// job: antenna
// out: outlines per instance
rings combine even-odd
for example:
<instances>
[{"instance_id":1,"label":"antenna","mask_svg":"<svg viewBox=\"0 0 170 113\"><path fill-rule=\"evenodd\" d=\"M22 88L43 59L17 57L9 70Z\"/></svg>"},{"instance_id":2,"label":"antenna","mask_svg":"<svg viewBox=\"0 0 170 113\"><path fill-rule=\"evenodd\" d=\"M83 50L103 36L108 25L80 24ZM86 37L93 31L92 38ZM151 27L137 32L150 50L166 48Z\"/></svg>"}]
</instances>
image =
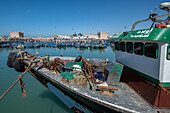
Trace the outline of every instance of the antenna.
<instances>
[{"instance_id":1,"label":"antenna","mask_svg":"<svg viewBox=\"0 0 170 113\"><path fill-rule=\"evenodd\" d=\"M154 14L155 14L157 7L156 5L155 7Z\"/></svg>"},{"instance_id":2,"label":"antenna","mask_svg":"<svg viewBox=\"0 0 170 113\"><path fill-rule=\"evenodd\" d=\"M155 6L154 13L150 14L149 16L150 20L151 18L153 22L150 28L150 30L153 26L156 20L156 18L153 18L157 15L159 15L155 13L157 8L157 6Z\"/></svg>"},{"instance_id":3,"label":"antenna","mask_svg":"<svg viewBox=\"0 0 170 113\"><path fill-rule=\"evenodd\" d=\"M154 19L155 16L159 14L156 14L156 12L157 6L155 6L154 12L153 14L151 9L151 11L152 15L151 13L149 16L150 19Z\"/></svg>"}]
</instances>

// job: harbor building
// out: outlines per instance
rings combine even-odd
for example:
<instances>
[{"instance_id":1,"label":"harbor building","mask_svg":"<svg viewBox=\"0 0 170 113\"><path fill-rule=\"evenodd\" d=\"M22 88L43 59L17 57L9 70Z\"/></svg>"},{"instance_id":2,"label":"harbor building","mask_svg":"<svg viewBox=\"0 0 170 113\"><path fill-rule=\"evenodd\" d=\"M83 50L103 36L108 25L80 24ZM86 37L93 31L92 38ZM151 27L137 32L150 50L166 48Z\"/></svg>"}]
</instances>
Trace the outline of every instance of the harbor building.
<instances>
[{"instance_id":1,"label":"harbor building","mask_svg":"<svg viewBox=\"0 0 170 113\"><path fill-rule=\"evenodd\" d=\"M20 31L16 32L13 32L9 31L10 35L10 38L24 38L24 32L18 32Z\"/></svg>"},{"instance_id":2,"label":"harbor building","mask_svg":"<svg viewBox=\"0 0 170 113\"><path fill-rule=\"evenodd\" d=\"M4 35L3 37L0 37L0 41L4 41L9 40L9 36Z\"/></svg>"},{"instance_id":3,"label":"harbor building","mask_svg":"<svg viewBox=\"0 0 170 113\"><path fill-rule=\"evenodd\" d=\"M95 39L108 39L108 32L98 32L97 35L92 34L88 34L84 35L85 37Z\"/></svg>"},{"instance_id":4,"label":"harbor building","mask_svg":"<svg viewBox=\"0 0 170 113\"><path fill-rule=\"evenodd\" d=\"M85 37L94 39L98 39L100 37L97 35L91 34L88 34L84 35Z\"/></svg>"},{"instance_id":5,"label":"harbor building","mask_svg":"<svg viewBox=\"0 0 170 113\"><path fill-rule=\"evenodd\" d=\"M98 32L98 35L100 39L108 39L108 32Z\"/></svg>"},{"instance_id":6,"label":"harbor building","mask_svg":"<svg viewBox=\"0 0 170 113\"><path fill-rule=\"evenodd\" d=\"M3 41L4 40L1 36L0 39L0 41Z\"/></svg>"}]
</instances>

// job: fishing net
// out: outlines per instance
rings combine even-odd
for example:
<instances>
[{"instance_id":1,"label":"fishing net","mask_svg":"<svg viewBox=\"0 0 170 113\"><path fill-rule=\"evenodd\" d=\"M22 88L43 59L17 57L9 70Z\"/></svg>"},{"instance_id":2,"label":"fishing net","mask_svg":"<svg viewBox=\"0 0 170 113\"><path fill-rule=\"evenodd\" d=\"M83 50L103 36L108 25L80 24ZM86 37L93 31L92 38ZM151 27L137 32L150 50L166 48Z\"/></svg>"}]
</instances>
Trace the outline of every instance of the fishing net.
<instances>
[{"instance_id":1,"label":"fishing net","mask_svg":"<svg viewBox=\"0 0 170 113\"><path fill-rule=\"evenodd\" d=\"M66 79L72 80L73 79L75 74L74 73L66 72L68 71L61 73L60 76L64 77Z\"/></svg>"},{"instance_id":2,"label":"fishing net","mask_svg":"<svg viewBox=\"0 0 170 113\"><path fill-rule=\"evenodd\" d=\"M78 65L82 66L82 62L76 62L78 63L73 62L69 62L64 65L66 66L72 67L74 65Z\"/></svg>"},{"instance_id":3,"label":"fishing net","mask_svg":"<svg viewBox=\"0 0 170 113\"><path fill-rule=\"evenodd\" d=\"M78 85L83 87L91 89L90 88L89 82L87 78L88 77L86 77L84 72L80 71L75 71L74 74L75 72L74 79L72 81Z\"/></svg>"},{"instance_id":4,"label":"fishing net","mask_svg":"<svg viewBox=\"0 0 170 113\"><path fill-rule=\"evenodd\" d=\"M100 62L104 62L105 60L94 58L92 59L90 59L89 62L91 64L95 64Z\"/></svg>"},{"instance_id":5,"label":"fishing net","mask_svg":"<svg viewBox=\"0 0 170 113\"><path fill-rule=\"evenodd\" d=\"M106 65L106 61L101 59L92 59L88 61L90 62L89 63L93 66L93 72L104 72L104 68Z\"/></svg>"}]
</instances>

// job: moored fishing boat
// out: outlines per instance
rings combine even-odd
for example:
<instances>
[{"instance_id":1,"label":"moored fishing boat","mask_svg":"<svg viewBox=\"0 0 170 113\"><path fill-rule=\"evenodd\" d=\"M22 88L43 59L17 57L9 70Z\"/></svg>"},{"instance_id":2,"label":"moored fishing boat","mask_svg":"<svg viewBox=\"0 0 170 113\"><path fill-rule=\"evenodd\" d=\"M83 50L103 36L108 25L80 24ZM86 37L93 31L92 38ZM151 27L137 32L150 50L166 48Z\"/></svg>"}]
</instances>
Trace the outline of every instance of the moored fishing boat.
<instances>
[{"instance_id":1,"label":"moored fishing boat","mask_svg":"<svg viewBox=\"0 0 170 113\"><path fill-rule=\"evenodd\" d=\"M48 57L50 56L42 57L34 57L38 55L31 55L26 52L15 52L10 54L8 58L8 63L7 63L9 67L14 67L15 70L20 72L24 71L24 73L27 71L32 75L46 87L50 90L64 102L70 109L75 110L75 109L84 112L116 112L114 111L121 112L152 112L159 111L159 109L154 109L150 106L138 95L127 85L122 82L119 82L121 75L122 70L124 66L116 62L106 60L96 59L86 59L79 56L77 58L69 57ZM20 59L13 59L14 57ZM23 68L25 65L26 69ZM19 76L18 78L23 78ZM25 94L25 89L23 93Z\"/></svg>"},{"instance_id":2,"label":"moored fishing boat","mask_svg":"<svg viewBox=\"0 0 170 113\"><path fill-rule=\"evenodd\" d=\"M170 29L170 16L169 14L170 2L166 2L168 3L162 3L159 8L168 11L168 14L160 15L162 16L157 16L157 14L155 14L156 8L153 14L150 14L148 19L145 19L137 22L133 24L132 29L131 31L117 33L111 38L115 43L115 47L116 61L124 65L124 68L121 80L128 84L131 88L132 88L143 98L154 108L170 108L170 75L169 77L170 70L169 72L170 64ZM141 22L147 21L149 20L153 21L152 25L151 25L150 29L135 30L134 29L137 24ZM157 18L167 17L167 19L163 20ZM154 23L155 27L153 28Z\"/></svg>"},{"instance_id":3,"label":"moored fishing boat","mask_svg":"<svg viewBox=\"0 0 170 113\"><path fill-rule=\"evenodd\" d=\"M39 43L35 43L34 46L36 48L40 48L41 47Z\"/></svg>"},{"instance_id":4,"label":"moored fishing boat","mask_svg":"<svg viewBox=\"0 0 170 113\"><path fill-rule=\"evenodd\" d=\"M15 48L20 49L24 49L26 47L24 45L20 44Z\"/></svg>"},{"instance_id":5,"label":"moored fishing boat","mask_svg":"<svg viewBox=\"0 0 170 113\"><path fill-rule=\"evenodd\" d=\"M93 43L91 43L90 46L90 48L94 48L95 44Z\"/></svg>"},{"instance_id":6,"label":"moored fishing boat","mask_svg":"<svg viewBox=\"0 0 170 113\"><path fill-rule=\"evenodd\" d=\"M74 110L78 109L83 112L116 112L144 112L142 113L151 112L149 113L158 112L169 112L169 109L162 109L165 108L169 108L169 103L167 103L169 98L168 94L169 94L168 88L165 87L160 85L151 83L148 79L153 78L150 74L156 75L157 71L163 68L163 71L167 71L167 69L163 67L156 67L161 64L168 65L166 61L166 56L165 52L169 47L166 40L164 40L168 37L168 33L163 35L163 37L158 41L157 37L162 35L162 33L169 31L166 27L164 31L162 31L164 28L157 30L154 27L153 29L132 31L124 33L119 33L115 34L112 38L115 42L116 53L116 57L118 62L114 62L106 60L94 59L88 59L77 57L78 58L66 57L35 57L38 55L30 55L28 52L10 53L8 61L14 64L14 68L19 71L24 71L25 69L19 67L27 66L26 71L28 71L38 80L46 87L50 90L64 102L70 109ZM151 93L154 98L158 93L160 97L155 97L160 101L154 105L160 105L154 108L147 103L142 97L138 95L138 91L132 86L144 87L145 89L140 91ZM139 36L143 36L144 34L148 37L152 37L157 36L154 40L149 40L149 44L147 39L143 40L143 37L139 38ZM146 66L150 66L148 75L151 77L146 76L145 80L139 77L142 75L146 75L147 70ZM9 58L14 58L13 54L22 62L14 63ZM140 53L142 48L145 49L146 55L139 55L136 53ZM166 73L161 75L161 80L168 79ZM146 47L143 46L141 47L138 41L142 41L143 41ZM165 63L156 61L162 59L161 55L165 55L163 56ZM142 72L145 74L138 75L134 75L134 71L140 74ZM159 46L154 46L156 42L161 42ZM146 70L136 70L140 67L142 67ZM132 41L133 48L128 43L130 41ZM156 92L151 92L155 87L160 89L153 90ZM162 83L166 83L163 85L167 85L167 82L161 81L161 85ZM162 98L166 101L162 105ZM125 64L124 70L123 67L120 63ZM124 48L124 45L127 45L127 49ZM18 63L23 65L16 66ZM167 56L169 59L169 50ZM121 75L122 70L123 68L123 75ZM133 41L137 41L137 45ZM14 62L19 61L13 59ZM136 51L133 54L133 49ZM146 49L150 47L153 49ZM156 30L157 33L152 31ZM130 66L127 64L132 63ZM125 42L127 38L128 42ZM122 44L121 41L125 41ZM155 41L157 41L153 44L151 44ZM131 57L133 60L130 61ZM148 98L149 100L153 98ZM135 78L130 77L134 76ZM164 104L164 107L161 106ZM134 40L134 36L136 36ZM133 71L133 69L137 69ZM147 56L147 58L144 57Z\"/></svg>"},{"instance_id":7,"label":"moored fishing boat","mask_svg":"<svg viewBox=\"0 0 170 113\"><path fill-rule=\"evenodd\" d=\"M97 42L94 46L94 48L99 48L99 44Z\"/></svg>"},{"instance_id":8,"label":"moored fishing boat","mask_svg":"<svg viewBox=\"0 0 170 113\"><path fill-rule=\"evenodd\" d=\"M1 44L0 47L1 48L9 47L11 45L7 44Z\"/></svg>"}]
</instances>

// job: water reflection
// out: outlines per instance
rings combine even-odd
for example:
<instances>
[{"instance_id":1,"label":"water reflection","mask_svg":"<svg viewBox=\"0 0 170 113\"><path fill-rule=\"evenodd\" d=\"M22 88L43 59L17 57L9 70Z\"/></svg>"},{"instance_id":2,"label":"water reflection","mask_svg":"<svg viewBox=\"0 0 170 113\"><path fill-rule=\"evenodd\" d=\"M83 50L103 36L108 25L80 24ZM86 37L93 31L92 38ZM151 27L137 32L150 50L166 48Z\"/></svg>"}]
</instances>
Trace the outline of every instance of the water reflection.
<instances>
[{"instance_id":1,"label":"water reflection","mask_svg":"<svg viewBox=\"0 0 170 113\"><path fill-rule=\"evenodd\" d=\"M115 47L113 46L111 47L113 52L115 52Z\"/></svg>"},{"instance_id":2,"label":"water reflection","mask_svg":"<svg viewBox=\"0 0 170 113\"><path fill-rule=\"evenodd\" d=\"M51 111L54 111L52 110L57 108L53 108L55 107L54 106L57 101L57 106L64 109L69 110L67 111L71 112L67 106L65 106L65 105L60 99L55 96L57 95L55 95L51 92L48 90L44 90L44 92L43 90L39 96L41 99L49 99L51 102L52 100L51 104L50 113L54 113ZM60 112L59 110L58 112Z\"/></svg>"},{"instance_id":3,"label":"water reflection","mask_svg":"<svg viewBox=\"0 0 170 113\"><path fill-rule=\"evenodd\" d=\"M107 52L107 48L100 49L96 48L90 48L90 52L98 52L102 53L103 52Z\"/></svg>"}]
</instances>

